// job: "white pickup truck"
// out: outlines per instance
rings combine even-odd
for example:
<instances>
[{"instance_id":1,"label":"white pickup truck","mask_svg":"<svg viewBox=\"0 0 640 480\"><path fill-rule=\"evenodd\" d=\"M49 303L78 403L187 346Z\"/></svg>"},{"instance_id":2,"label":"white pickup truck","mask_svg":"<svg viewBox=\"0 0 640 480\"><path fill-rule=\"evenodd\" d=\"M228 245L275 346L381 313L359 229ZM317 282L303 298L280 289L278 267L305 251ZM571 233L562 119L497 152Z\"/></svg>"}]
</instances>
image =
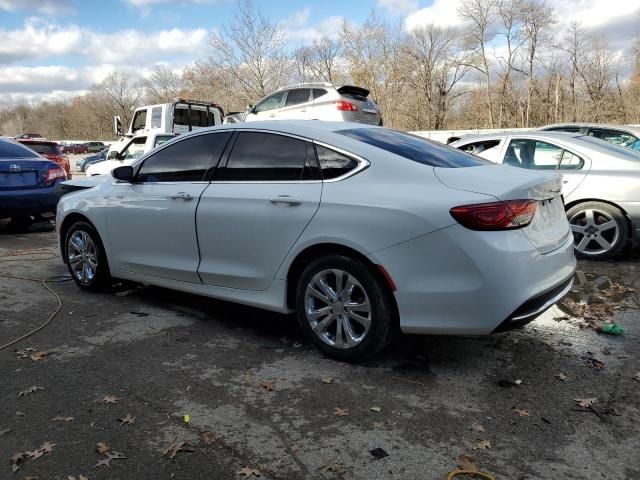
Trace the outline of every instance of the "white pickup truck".
<instances>
[{"instance_id":1,"label":"white pickup truck","mask_svg":"<svg viewBox=\"0 0 640 480\"><path fill-rule=\"evenodd\" d=\"M86 171L86 176L103 175L109 174L113 169L125 165L130 165L137 159L147 152L175 137L177 134L153 132L147 133L141 132L132 138L125 137L127 141L123 147L120 143L120 149L114 150L112 155L110 151L106 160L89 166Z\"/></svg>"}]
</instances>

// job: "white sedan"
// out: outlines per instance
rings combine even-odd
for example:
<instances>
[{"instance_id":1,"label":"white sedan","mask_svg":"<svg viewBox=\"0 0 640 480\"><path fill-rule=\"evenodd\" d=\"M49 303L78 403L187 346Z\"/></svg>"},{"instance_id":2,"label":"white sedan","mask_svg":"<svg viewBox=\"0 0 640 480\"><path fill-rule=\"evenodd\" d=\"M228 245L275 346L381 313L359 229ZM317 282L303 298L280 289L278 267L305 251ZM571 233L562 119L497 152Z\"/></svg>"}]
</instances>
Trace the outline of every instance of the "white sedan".
<instances>
[{"instance_id":1,"label":"white sedan","mask_svg":"<svg viewBox=\"0 0 640 480\"><path fill-rule=\"evenodd\" d=\"M117 167L110 176L95 177L77 185L78 190L64 196L58 205L57 223L63 259L80 288L93 290L110 285L112 278L127 279L286 313L296 312L303 331L314 345L330 357L352 361L371 356L385 346L396 331L425 334L486 334L524 325L556 302L570 289L575 265L572 237L560 197L561 177L554 172L535 172L493 164L460 151L400 132L359 124L306 121L225 124L179 136L128 166Z\"/></svg>"}]
</instances>

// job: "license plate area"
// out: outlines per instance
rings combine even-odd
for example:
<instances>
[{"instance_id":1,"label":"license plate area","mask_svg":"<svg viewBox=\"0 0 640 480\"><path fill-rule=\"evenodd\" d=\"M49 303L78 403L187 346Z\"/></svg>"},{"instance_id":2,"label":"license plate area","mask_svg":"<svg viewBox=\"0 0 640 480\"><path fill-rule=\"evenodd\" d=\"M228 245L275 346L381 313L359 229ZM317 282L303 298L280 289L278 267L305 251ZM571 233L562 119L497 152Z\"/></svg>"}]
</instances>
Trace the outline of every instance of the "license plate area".
<instances>
[{"instance_id":1,"label":"license plate area","mask_svg":"<svg viewBox=\"0 0 640 480\"><path fill-rule=\"evenodd\" d=\"M20 172L18 173L0 173L0 186L3 186L11 188L14 187L29 186L33 186L37 183L37 179L36 172Z\"/></svg>"}]
</instances>

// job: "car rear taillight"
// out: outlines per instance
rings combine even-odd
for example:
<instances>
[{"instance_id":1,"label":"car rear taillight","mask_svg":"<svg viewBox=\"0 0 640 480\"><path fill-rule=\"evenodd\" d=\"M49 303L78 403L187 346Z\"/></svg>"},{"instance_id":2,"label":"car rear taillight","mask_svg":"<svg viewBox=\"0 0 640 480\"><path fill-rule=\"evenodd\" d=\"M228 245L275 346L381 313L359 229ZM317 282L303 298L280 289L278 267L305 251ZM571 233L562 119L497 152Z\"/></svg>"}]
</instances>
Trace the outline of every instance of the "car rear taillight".
<instances>
[{"instance_id":1,"label":"car rear taillight","mask_svg":"<svg viewBox=\"0 0 640 480\"><path fill-rule=\"evenodd\" d=\"M54 167L49 167L46 178L46 183L49 184L54 182L57 180L66 180L67 176L65 170L59 166Z\"/></svg>"},{"instance_id":2,"label":"car rear taillight","mask_svg":"<svg viewBox=\"0 0 640 480\"><path fill-rule=\"evenodd\" d=\"M535 214L537 203L535 200L509 200L509 201L467 205L451 208L450 213L455 220L465 227L474 230L490 231L515 229L522 228L530 224Z\"/></svg>"},{"instance_id":3,"label":"car rear taillight","mask_svg":"<svg viewBox=\"0 0 640 480\"><path fill-rule=\"evenodd\" d=\"M344 100L340 100L336 102L337 108L338 110L343 111L349 111L354 112L358 111L358 107L354 104L350 102Z\"/></svg>"}]
</instances>

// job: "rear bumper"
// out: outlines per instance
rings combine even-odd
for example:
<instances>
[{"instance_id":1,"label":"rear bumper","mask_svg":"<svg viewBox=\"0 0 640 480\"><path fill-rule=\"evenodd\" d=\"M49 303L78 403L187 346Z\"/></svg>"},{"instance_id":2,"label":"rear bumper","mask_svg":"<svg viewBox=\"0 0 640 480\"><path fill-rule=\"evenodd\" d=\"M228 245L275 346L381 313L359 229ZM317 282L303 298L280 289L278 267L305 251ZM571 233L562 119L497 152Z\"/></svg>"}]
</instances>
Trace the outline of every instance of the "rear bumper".
<instances>
[{"instance_id":1,"label":"rear bumper","mask_svg":"<svg viewBox=\"0 0 640 480\"><path fill-rule=\"evenodd\" d=\"M55 213L58 202L62 192L58 187L58 181L50 187L26 190L0 192L0 218L5 218L17 215L33 215L47 213Z\"/></svg>"},{"instance_id":2,"label":"rear bumper","mask_svg":"<svg viewBox=\"0 0 640 480\"><path fill-rule=\"evenodd\" d=\"M573 237L567 232L566 242L550 253L540 254L521 230L494 232L474 232L457 224L444 229L374 253L368 257L375 263L382 265L390 275L397 288L395 296L400 316L400 327L403 332L417 334L461 334L465 335L488 334L499 329L506 319L525 324L562 297L575 270L576 262L573 250ZM554 291L564 285L559 292Z\"/></svg>"}]
</instances>

